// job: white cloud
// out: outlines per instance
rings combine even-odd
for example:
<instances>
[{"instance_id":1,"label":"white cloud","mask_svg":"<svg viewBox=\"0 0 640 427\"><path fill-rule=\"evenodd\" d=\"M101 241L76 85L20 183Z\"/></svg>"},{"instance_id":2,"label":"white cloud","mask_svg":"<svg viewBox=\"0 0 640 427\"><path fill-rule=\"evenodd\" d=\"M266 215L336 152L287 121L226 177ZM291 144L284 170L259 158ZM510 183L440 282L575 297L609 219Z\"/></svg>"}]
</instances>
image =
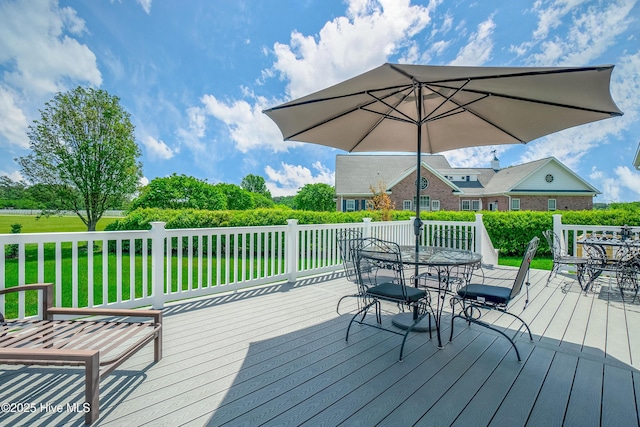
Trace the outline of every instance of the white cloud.
<instances>
[{"instance_id":1,"label":"white cloud","mask_svg":"<svg viewBox=\"0 0 640 427\"><path fill-rule=\"evenodd\" d=\"M409 0L353 0L348 3L347 16L338 17L326 23L317 35L306 36L294 30L288 44L276 43L272 52L276 58L272 67L262 71L258 84L263 84L266 80L277 76L286 81L286 97L295 98L328 86L384 63L390 55L408 47L410 38L424 29L430 20L429 11L431 7L411 6ZM203 95L202 100L206 113L224 123L238 150L244 153L254 149L266 148L274 152L283 152L301 143L283 140L278 127L261 111L277 104L281 100L269 100L256 96L245 88L242 88L244 100L222 100L213 95ZM412 59L410 48L406 58Z\"/></svg>"},{"instance_id":2,"label":"white cloud","mask_svg":"<svg viewBox=\"0 0 640 427\"><path fill-rule=\"evenodd\" d=\"M428 7L410 5L409 0L382 0L376 1L354 0L349 2L347 17L342 16L327 22L316 36L302 34L294 30L288 44L276 43L274 49L276 60L272 68L287 84L286 91L289 98L296 98L310 93L353 76L384 63L390 55L395 53L408 42L409 38L423 30L430 21Z\"/></svg>"},{"instance_id":3,"label":"white cloud","mask_svg":"<svg viewBox=\"0 0 640 427\"><path fill-rule=\"evenodd\" d=\"M146 14L150 14L151 10L152 0L136 0L137 3L142 7Z\"/></svg>"},{"instance_id":4,"label":"white cloud","mask_svg":"<svg viewBox=\"0 0 640 427\"><path fill-rule=\"evenodd\" d=\"M98 87L102 82L101 74L97 67L95 55L87 46L80 43L76 38L86 32L84 21L78 17L75 10L69 7L59 8L57 2L43 0L18 0L0 3L0 68L3 72L0 82L0 140L23 148L29 146L26 134L28 122L38 107L54 93L67 90L69 86L81 81Z\"/></svg>"},{"instance_id":5,"label":"white cloud","mask_svg":"<svg viewBox=\"0 0 640 427\"><path fill-rule=\"evenodd\" d=\"M142 140L142 143L146 149L148 154L151 159L155 159L166 160L171 159L175 155L177 151L172 149L165 143L161 140L158 140L151 136L148 136Z\"/></svg>"},{"instance_id":6,"label":"white cloud","mask_svg":"<svg viewBox=\"0 0 640 427\"><path fill-rule=\"evenodd\" d=\"M571 65L586 64L596 59L606 52L608 48L614 44L616 38L628 29L631 22L630 14L637 0L621 0L609 2L602 2L583 9L578 8L583 1L576 0L552 3L547 9L540 7L535 9L539 16L539 24L533 35L533 40L520 45L517 51L523 54L534 46L540 44L540 52L528 56L527 61L528 65ZM570 28L563 38L558 36L548 39L550 31L560 24L560 19L566 16L571 16L571 22L562 23Z\"/></svg>"},{"instance_id":7,"label":"white cloud","mask_svg":"<svg viewBox=\"0 0 640 427\"><path fill-rule=\"evenodd\" d=\"M0 134L9 142L23 148L29 148L29 140L27 134L28 124L24 113L16 104L16 95L14 91L4 85L0 84L0 117L3 117L0 121Z\"/></svg>"},{"instance_id":8,"label":"white cloud","mask_svg":"<svg viewBox=\"0 0 640 427\"><path fill-rule=\"evenodd\" d=\"M312 166L318 173L314 176L311 170L303 166L297 165L292 165L282 162L280 170L276 170L269 166L264 169L267 176L266 185L273 196L283 196L294 195L306 184L324 183L332 186L335 185L335 174L325 166L319 162L315 162Z\"/></svg>"},{"instance_id":9,"label":"white cloud","mask_svg":"<svg viewBox=\"0 0 640 427\"><path fill-rule=\"evenodd\" d=\"M509 145L498 145L494 146L472 147L460 149L439 153L439 154L444 155L451 165L452 167L469 168L489 168L494 156L493 150L495 154L500 160L501 154L513 147ZM502 163L501 167L509 166Z\"/></svg>"},{"instance_id":10,"label":"white cloud","mask_svg":"<svg viewBox=\"0 0 640 427\"><path fill-rule=\"evenodd\" d=\"M4 77L5 82L17 88L40 94L47 94L63 90L67 79L83 81L98 86L102 83L102 78L96 64L96 57L90 49L71 37L81 35L85 30L84 21L77 16L75 10L69 7L59 8L56 2L44 0L19 0L14 2L5 2L0 7L0 63L8 69Z\"/></svg>"},{"instance_id":11,"label":"white cloud","mask_svg":"<svg viewBox=\"0 0 640 427\"><path fill-rule=\"evenodd\" d=\"M250 150L262 147L266 147L277 153L287 151L289 147L297 146L302 143L290 141L283 141L281 132L272 120L261 111L267 108L267 100L261 97L253 97L253 104L243 100L238 100L227 102L221 101L212 95L205 95L201 98L206 113L216 118L225 124L229 133L237 148L240 152L245 153Z\"/></svg>"},{"instance_id":12,"label":"white cloud","mask_svg":"<svg viewBox=\"0 0 640 427\"><path fill-rule=\"evenodd\" d=\"M496 25L493 20L493 17L489 17L488 19L480 23L476 32L472 33L469 38L468 42L458 53L455 59L449 63L451 65L478 66L490 61L494 42L492 37Z\"/></svg>"},{"instance_id":13,"label":"white cloud","mask_svg":"<svg viewBox=\"0 0 640 427\"><path fill-rule=\"evenodd\" d=\"M7 172L5 171L0 171L0 176L6 176L10 178L13 182L16 182L25 181L25 178L20 171Z\"/></svg>"},{"instance_id":14,"label":"white cloud","mask_svg":"<svg viewBox=\"0 0 640 427\"><path fill-rule=\"evenodd\" d=\"M618 166L613 170L614 176L609 176L604 172L593 166L590 178L600 183L602 193L601 197L605 203L616 202L621 201L621 195L623 191L630 192L633 198L637 199L640 195L640 173L632 170L626 166Z\"/></svg>"}]
</instances>

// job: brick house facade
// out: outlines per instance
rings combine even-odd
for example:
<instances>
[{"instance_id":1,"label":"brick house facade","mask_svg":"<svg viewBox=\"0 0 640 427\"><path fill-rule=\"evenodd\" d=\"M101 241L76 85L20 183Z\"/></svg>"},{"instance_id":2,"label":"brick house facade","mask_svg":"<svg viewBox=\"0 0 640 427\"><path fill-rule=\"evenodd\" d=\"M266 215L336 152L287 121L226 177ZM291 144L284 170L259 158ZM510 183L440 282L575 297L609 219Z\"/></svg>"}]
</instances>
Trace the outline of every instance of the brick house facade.
<instances>
[{"instance_id":1,"label":"brick house facade","mask_svg":"<svg viewBox=\"0 0 640 427\"><path fill-rule=\"evenodd\" d=\"M592 210L594 196L600 192L556 159L548 158L503 169L499 168L499 163L495 157L491 168L452 168L442 155L426 155L422 157L421 169L422 183L420 193L421 211L437 210L468 211L487 210L530 210L539 211L572 210ZM373 195L371 188L378 189L382 184L397 210L415 210L416 188L416 156L396 155L389 156L371 155L337 155L336 160L336 207L338 211L367 210L367 202Z\"/></svg>"}]
</instances>

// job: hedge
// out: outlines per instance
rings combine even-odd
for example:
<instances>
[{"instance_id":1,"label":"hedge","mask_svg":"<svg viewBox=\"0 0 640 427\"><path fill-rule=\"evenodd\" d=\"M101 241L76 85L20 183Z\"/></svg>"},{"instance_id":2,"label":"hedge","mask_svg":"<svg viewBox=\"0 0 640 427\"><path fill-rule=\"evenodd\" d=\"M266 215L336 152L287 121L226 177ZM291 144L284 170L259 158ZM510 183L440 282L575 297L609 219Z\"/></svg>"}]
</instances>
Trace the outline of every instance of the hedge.
<instances>
[{"instance_id":1,"label":"hedge","mask_svg":"<svg viewBox=\"0 0 640 427\"><path fill-rule=\"evenodd\" d=\"M375 221L380 221L381 211L333 212L317 212L286 209L257 209L246 211L213 211L190 209L178 210L147 208L134 210L125 217L108 225L105 230L143 230L151 228L150 221L164 221L168 229L285 225L287 219L297 219L300 224L352 223L359 222L368 217ZM545 212L526 211L496 212L483 211L483 221L495 248L500 250L500 255L511 256L519 256L533 236L540 236L541 244L537 254L550 257L550 251L542 235L543 230L552 228L552 214L557 213L563 214L563 223L585 225L593 225L636 226L640 225L640 213L628 210L617 209L613 210ZM438 211L440 212L424 212L420 215L423 220L453 221L474 221L476 212ZM407 220L414 214L410 211L392 211L392 220Z\"/></svg>"}]
</instances>

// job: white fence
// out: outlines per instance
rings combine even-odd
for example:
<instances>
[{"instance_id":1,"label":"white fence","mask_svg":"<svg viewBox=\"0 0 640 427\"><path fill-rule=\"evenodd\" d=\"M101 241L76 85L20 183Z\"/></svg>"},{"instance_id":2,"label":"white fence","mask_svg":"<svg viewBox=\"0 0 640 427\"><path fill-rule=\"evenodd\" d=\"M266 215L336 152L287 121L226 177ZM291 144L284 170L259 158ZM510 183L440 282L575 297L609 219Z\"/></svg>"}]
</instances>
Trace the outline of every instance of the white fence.
<instances>
[{"instance_id":1,"label":"white fence","mask_svg":"<svg viewBox=\"0 0 640 427\"><path fill-rule=\"evenodd\" d=\"M411 245L415 242L413 221L375 222L366 219L361 223L299 225L295 219L282 226L209 228L205 229L165 229L163 222L152 223L151 231L129 231L15 234L0 234L0 246L6 255L0 263L0 288L32 283L51 282L55 283L54 300L55 306L129 308L147 306L162 308L166 302L240 289L268 283L287 281L293 282L299 277L340 270L342 266L336 236L343 229L360 229L364 235L394 241L402 245ZM482 215L478 214L475 221L465 222L425 221L420 244L429 243L435 230L463 229L473 237L469 249L482 253L484 264L497 264L497 257L482 221ZM35 291L33 295L21 293L17 300L0 295L0 309L8 318L36 316Z\"/></svg>"},{"instance_id":2,"label":"white fence","mask_svg":"<svg viewBox=\"0 0 640 427\"><path fill-rule=\"evenodd\" d=\"M620 237L622 231L621 226L585 225L580 225L562 224L562 214L555 214L553 217L553 230L560 240L561 247L566 253L577 256L583 256L580 240L596 235L606 235L610 237ZM636 226L634 227L629 227L633 239L640 239L640 227Z\"/></svg>"}]
</instances>

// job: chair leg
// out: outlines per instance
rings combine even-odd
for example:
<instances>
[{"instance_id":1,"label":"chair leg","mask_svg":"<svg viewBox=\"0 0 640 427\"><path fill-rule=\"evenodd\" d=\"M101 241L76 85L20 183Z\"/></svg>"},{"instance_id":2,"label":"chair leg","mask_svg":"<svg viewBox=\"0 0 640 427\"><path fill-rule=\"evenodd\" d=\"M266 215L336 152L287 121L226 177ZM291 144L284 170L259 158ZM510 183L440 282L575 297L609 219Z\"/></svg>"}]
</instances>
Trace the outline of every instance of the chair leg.
<instances>
[{"instance_id":1,"label":"chair leg","mask_svg":"<svg viewBox=\"0 0 640 427\"><path fill-rule=\"evenodd\" d=\"M354 315L350 321L347 329L345 341L349 342L348 341L349 332L352 325L352 324L361 313L362 315L362 319L358 323L362 323L366 314L370 307L374 305L380 303L376 300L372 301L366 305Z\"/></svg>"},{"instance_id":2,"label":"chair leg","mask_svg":"<svg viewBox=\"0 0 640 427\"><path fill-rule=\"evenodd\" d=\"M404 335L400 350L400 354L399 361L402 362L403 360L403 352L405 344L407 338L409 333L416 325L422 321L424 317L428 315L429 317L429 328L431 325L431 316L429 312L426 312L426 313L418 317L414 322L406 331Z\"/></svg>"},{"instance_id":3,"label":"chair leg","mask_svg":"<svg viewBox=\"0 0 640 427\"><path fill-rule=\"evenodd\" d=\"M557 271L560 265L554 262L546 283L544 287L548 286L549 283L552 277L556 277L554 276L557 275Z\"/></svg>"},{"instance_id":4,"label":"chair leg","mask_svg":"<svg viewBox=\"0 0 640 427\"><path fill-rule=\"evenodd\" d=\"M352 297L359 298L363 296L360 294L353 294L351 295L346 295L340 298L337 304L336 309L337 314L340 315L339 308L339 307L341 303L345 298L350 298ZM358 301L358 309L360 309L360 301Z\"/></svg>"}]
</instances>

